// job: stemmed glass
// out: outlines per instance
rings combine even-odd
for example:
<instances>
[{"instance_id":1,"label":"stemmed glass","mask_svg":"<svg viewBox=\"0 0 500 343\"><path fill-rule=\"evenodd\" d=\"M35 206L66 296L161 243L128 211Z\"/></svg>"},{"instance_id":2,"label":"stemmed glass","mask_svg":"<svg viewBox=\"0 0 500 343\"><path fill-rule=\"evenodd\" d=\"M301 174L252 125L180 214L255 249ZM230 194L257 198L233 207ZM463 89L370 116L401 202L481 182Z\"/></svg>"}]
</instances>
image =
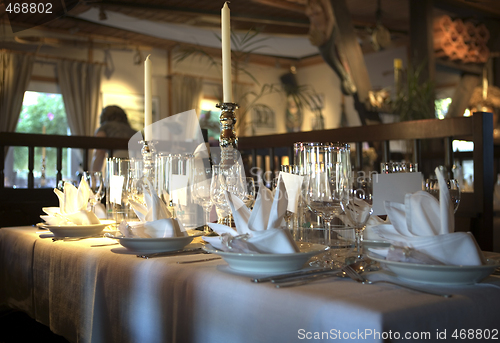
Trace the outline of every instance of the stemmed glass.
<instances>
[{"instance_id":1,"label":"stemmed glass","mask_svg":"<svg viewBox=\"0 0 500 343\"><path fill-rule=\"evenodd\" d=\"M203 207L205 219L204 230L205 234L210 234L212 231L208 225L210 221L210 212L214 204L211 197L211 189L212 173L212 169L204 167L200 169L195 169L194 177L194 181L192 186L192 190L194 198L197 203Z\"/></svg>"},{"instance_id":2,"label":"stemmed glass","mask_svg":"<svg viewBox=\"0 0 500 343\"><path fill-rule=\"evenodd\" d=\"M229 226L233 226L231 209L226 200L226 191L236 194L238 185L237 181L240 169L238 165L228 166L212 165L212 179L210 189L210 195L213 202L215 204L218 216L218 223Z\"/></svg>"},{"instance_id":3,"label":"stemmed glass","mask_svg":"<svg viewBox=\"0 0 500 343\"><path fill-rule=\"evenodd\" d=\"M244 177L243 182L243 190L240 196L243 201L247 207L251 209L253 206L255 202L256 198L256 189L254 179L251 177Z\"/></svg>"},{"instance_id":4,"label":"stemmed glass","mask_svg":"<svg viewBox=\"0 0 500 343\"><path fill-rule=\"evenodd\" d=\"M456 213L460 202L461 192L458 180L454 179L445 179L448 188L452 203L454 207L454 213ZM439 184L437 179L432 178L430 179L426 179L425 186L425 190L439 200Z\"/></svg>"},{"instance_id":5,"label":"stemmed glass","mask_svg":"<svg viewBox=\"0 0 500 343\"><path fill-rule=\"evenodd\" d=\"M310 167L306 197L308 207L316 214L321 217L325 226L324 238L326 245L331 245L332 229L331 222L334 218L339 216L348 200L348 181L347 174L340 162L335 162L328 159L325 161ZM330 250L329 253L325 254L322 260L316 261L323 266L329 266L335 263L335 259Z\"/></svg>"},{"instance_id":6,"label":"stemmed glass","mask_svg":"<svg viewBox=\"0 0 500 343\"><path fill-rule=\"evenodd\" d=\"M355 238L356 236L355 245L357 259L361 260L363 259L361 243L363 240L363 233L370 216L373 212L372 206L373 204L373 188L371 179L363 176L360 176L351 178L348 203L342 206L346 215L348 223L355 229Z\"/></svg>"},{"instance_id":7,"label":"stemmed glass","mask_svg":"<svg viewBox=\"0 0 500 343\"><path fill-rule=\"evenodd\" d=\"M91 206L92 212L95 212L95 207L96 203L101 201L104 196L103 178L101 172L91 172L85 171L83 174L83 178L87 182L92 193L89 199Z\"/></svg>"}]
</instances>

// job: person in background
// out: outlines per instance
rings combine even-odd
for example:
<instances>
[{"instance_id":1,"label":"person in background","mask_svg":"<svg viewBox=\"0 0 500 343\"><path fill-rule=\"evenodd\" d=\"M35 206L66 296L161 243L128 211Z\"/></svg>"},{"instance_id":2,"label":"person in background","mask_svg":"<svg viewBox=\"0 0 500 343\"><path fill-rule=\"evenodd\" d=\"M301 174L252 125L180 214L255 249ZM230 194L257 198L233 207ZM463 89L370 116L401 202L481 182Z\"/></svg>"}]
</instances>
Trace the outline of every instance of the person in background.
<instances>
[{"instance_id":1,"label":"person in background","mask_svg":"<svg viewBox=\"0 0 500 343\"><path fill-rule=\"evenodd\" d=\"M95 135L97 137L120 138L130 138L137 132L130 125L125 111L119 106L112 105L104 108L100 115L100 127L96 130ZM106 154L106 150L95 149L91 167L91 171L101 171L103 166L104 161ZM128 152L126 151L114 151L114 157L128 158Z\"/></svg>"}]
</instances>

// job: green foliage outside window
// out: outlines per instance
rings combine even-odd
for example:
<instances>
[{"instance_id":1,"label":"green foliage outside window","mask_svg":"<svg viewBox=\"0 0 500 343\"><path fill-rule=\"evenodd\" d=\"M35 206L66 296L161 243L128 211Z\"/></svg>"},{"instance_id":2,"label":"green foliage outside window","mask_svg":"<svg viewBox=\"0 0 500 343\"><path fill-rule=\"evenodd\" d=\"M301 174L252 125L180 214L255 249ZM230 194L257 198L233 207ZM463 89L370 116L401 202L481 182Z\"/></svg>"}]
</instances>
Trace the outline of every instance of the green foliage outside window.
<instances>
[{"instance_id":1,"label":"green foliage outside window","mask_svg":"<svg viewBox=\"0 0 500 343\"><path fill-rule=\"evenodd\" d=\"M31 133L42 134L44 125L46 130L46 134L57 135L67 135L68 128L65 110L63 100L61 95L57 94L26 92L22 109L16 129L17 133ZM20 174L27 174L28 166L28 149L24 147L14 147L14 170L18 171L18 178L25 176ZM46 148L46 177L56 177L56 148ZM35 148L35 163L34 168L35 176L39 176L41 171L42 152L42 148ZM63 153L63 169L67 168L66 158L66 154Z\"/></svg>"}]
</instances>

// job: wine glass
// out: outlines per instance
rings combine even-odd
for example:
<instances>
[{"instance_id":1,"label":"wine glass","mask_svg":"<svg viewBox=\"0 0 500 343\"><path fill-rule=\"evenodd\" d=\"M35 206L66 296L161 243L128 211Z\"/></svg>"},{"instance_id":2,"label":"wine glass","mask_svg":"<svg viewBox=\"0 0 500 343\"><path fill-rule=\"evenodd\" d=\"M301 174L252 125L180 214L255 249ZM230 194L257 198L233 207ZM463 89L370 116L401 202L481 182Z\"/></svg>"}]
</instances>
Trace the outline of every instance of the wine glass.
<instances>
[{"instance_id":1,"label":"wine glass","mask_svg":"<svg viewBox=\"0 0 500 343\"><path fill-rule=\"evenodd\" d=\"M306 198L308 207L322 219L324 224L324 238L325 244L331 246L332 242L332 232L331 221L339 216L348 200L348 180L346 172L339 162L321 162L311 167L308 179ZM331 250L323 256L323 259L314 263L323 266L330 266L336 262Z\"/></svg>"},{"instance_id":2,"label":"wine glass","mask_svg":"<svg viewBox=\"0 0 500 343\"><path fill-rule=\"evenodd\" d=\"M452 203L454 207L454 214L457 211L460 201L461 192L458 180L454 179L445 179L449 192ZM425 186L425 190L439 200L439 183L437 179L432 178L426 179Z\"/></svg>"},{"instance_id":3,"label":"wine glass","mask_svg":"<svg viewBox=\"0 0 500 343\"><path fill-rule=\"evenodd\" d=\"M213 165L212 168L212 177L210 189L210 195L212 200L216 207L218 218L218 223L229 226L233 226L233 223L230 205L226 202L226 191L233 193L237 192L237 178L240 169L238 165L229 166Z\"/></svg>"},{"instance_id":4,"label":"wine glass","mask_svg":"<svg viewBox=\"0 0 500 343\"><path fill-rule=\"evenodd\" d=\"M370 216L373 212L372 206L373 204L373 188L371 179L363 176L359 176L351 178L349 192L348 203L343 206L344 212L345 212L348 224L355 229L355 246L357 259L363 260L361 243L363 240L363 233Z\"/></svg>"},{"instance_id":5,"label":"wine glass","mask_svg":"<svg viewBox=\"0 0 500 343\"><path fill-rule=\"evenodd\" d=\"M255 202L256 198L256 191L255 182L253 178L251 177L244 177L243 182L243 191L241 194L241 198L247 207L251 209L253 206Z\"/></svg>"},{"instance_id":6,"label":"wine glass","mask_svg":"<svg viewBox=\"0 0 500 343\"><path fill-rule=\"evenodd\" d=\"M214 204L211 197L211 189L212 173L212 169L204 167L197 170L195 167L194 177L194 181L192 186L192 190L195 201L200 205L201 205L204 211L205 220L204 230L205 234L210 234L212 231L208 225L210 221L210 213L212 208Z\"/></svg>"},{"instance_id":7,"label":"wine glass","mask_svg":"<svg viewBox=\"0 0 500 343\"><path fill-rule=\"evenodd\" d=\"M83 174L83 178L88 184L91 191L91 195L90 196L89 201L91 205L92 212L95 212L95 207L96 203L101 201L104 195L103 178L101 172L94 172L84 171Z\"/></svg>"}]
</instances>

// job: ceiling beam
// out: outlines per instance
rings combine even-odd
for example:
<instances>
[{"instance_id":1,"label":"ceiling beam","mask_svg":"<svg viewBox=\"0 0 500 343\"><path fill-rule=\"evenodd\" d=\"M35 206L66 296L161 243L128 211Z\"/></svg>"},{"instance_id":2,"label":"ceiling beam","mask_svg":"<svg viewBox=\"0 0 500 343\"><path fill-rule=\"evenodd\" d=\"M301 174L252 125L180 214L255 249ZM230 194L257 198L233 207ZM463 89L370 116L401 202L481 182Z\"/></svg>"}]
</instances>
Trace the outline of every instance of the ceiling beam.
<instances>
[{"instance_id":1,"label":"ceiling beam","mask_svg":"<svg viewBox=\"0 0 500 343\"><path fill-rule=\"evenodd\" d=\"M86 5L103 7L106 11L106 7L116 7L119 9L127 8L144 10L159 11L163 11L188 15L195 15L212 16L220 18L220 10L214 11L192 8L175 6L151 4L125 2L121 1L105 0L101 1L87 1ZM231 20L242 21L248 21L260 23L289 26L298 26L309 27L309 22L306 17L304 20L292 19L284 19L275 17L257 16L239 13L240 12L231 11Z\"/></svg>"},{"instance_id":2,"label":"ceiling beam","mask_svg":"<svg viewBox=\"0 0 500 343\"><path fill-rule=\"evenodd\" d=\"M284 0L252 0L252 2L265 5L274 7L304 14L306 9L306 6L291 2Z\"/></svg>"}]
</instances>

